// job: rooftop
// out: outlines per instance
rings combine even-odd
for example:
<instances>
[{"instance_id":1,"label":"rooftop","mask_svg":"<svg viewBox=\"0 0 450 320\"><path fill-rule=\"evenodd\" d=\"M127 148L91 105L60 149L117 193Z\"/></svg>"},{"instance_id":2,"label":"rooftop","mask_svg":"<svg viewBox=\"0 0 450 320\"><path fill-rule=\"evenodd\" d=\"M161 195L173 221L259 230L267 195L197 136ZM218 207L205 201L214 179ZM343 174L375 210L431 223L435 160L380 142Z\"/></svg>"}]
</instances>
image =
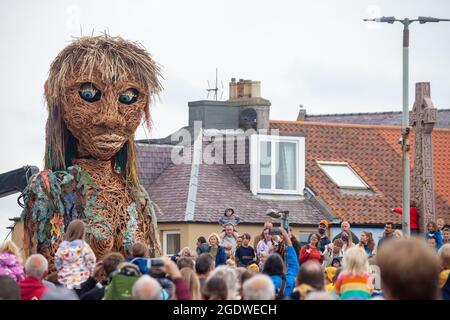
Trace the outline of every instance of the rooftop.
<instances>
[{"instance_id":1,"label":"rooftop","mask_svg":"<svg viewBox=\"0 0 450 320\"><path fill-rule=\"evenodd\" d=\"M401 147L398 143L401 132L400 126L393 126L366 124L347 124L299 121L271 121L271 127L281 131L306 135L306 184L317 194L321 196L331 209L335 213L342 219L359 224L381 224L387 221L400 222L400 215L390 213L390 209L401 205L402 198L401 153ZM448 222L450 215L450 149L447 144L450 139L450 129L433 129L433 154L436 195L437 216L445 218ZM317 161L347 162L352 168L369 186L373 192L372 194L359 193L355 194L344 192L335 185L320 168ZM411 154L411 171L414 165L413 150ZM413 147L414 136L412 133L411 142Z\"/></svg>"},{"instance_id":2,"label":"rooftop","mask_svg":"<svg viewBox=\"0 0 450 320\"><path fill-rule=\"evenodd\" d=\"M330 114L326 114L310 115L306 113L305 117L305 121L310 122L316 122L357 124L367 124L386 125L401 126L402 111L391 111L389 112L358 113ZM437 123L435 124L435 128L450 128L450 109L438 109Z\"/></svg>"}]
</instances>

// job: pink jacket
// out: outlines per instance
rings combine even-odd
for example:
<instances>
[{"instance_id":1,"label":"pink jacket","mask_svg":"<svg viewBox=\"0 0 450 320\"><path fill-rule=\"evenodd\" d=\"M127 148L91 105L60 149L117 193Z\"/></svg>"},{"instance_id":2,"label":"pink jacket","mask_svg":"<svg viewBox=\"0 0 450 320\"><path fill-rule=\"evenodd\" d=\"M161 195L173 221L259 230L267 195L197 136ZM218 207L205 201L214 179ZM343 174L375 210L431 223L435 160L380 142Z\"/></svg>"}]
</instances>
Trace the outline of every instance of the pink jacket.
<instances>
[{"instance_id":1,"label":"pink jacket","mask_svg":"<svg viewBox=\"0 0 450 320\"><path fill-rule=\"evenodd\" d=\"M3 252L4 253L0 253L0 275L5 275L10 277L16 281L17 283L25 278L24 272L24 269L19 260L14 254Z\"/></svg>"}]
</instances>

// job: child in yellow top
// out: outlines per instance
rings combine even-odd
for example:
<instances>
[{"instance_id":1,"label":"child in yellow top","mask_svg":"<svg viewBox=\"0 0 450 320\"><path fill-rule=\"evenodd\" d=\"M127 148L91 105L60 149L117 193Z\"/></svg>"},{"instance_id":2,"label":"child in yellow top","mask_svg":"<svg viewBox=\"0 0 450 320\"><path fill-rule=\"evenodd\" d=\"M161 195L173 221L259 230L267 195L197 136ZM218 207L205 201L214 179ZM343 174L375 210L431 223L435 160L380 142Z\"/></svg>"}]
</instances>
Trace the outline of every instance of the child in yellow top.
<instances>
[{"instance_id":1,"label":"child in yellow top","mask_svg":"<svg viewBox=\"0 0 450 320\"><path fill-rule=\"evenodd\" d=\"M438 256L441 264L442 270L439 277L439 288L441 289L442 297L445 300L450 300L450 244L445 244L439 249L438 254Z\"/></svg>"},{"instance_id":2,"label":"child in yellow top","mask_svg":"<svg viewBox=\"0 0 450 320\"><path fill-rule=\"evenodd\" d=\"M332 293L330 292L334 292L334 284L333 279L336 273L337 268L331 266L325 268L325 275L326 291Z\"/></svg>"}]
</instances>

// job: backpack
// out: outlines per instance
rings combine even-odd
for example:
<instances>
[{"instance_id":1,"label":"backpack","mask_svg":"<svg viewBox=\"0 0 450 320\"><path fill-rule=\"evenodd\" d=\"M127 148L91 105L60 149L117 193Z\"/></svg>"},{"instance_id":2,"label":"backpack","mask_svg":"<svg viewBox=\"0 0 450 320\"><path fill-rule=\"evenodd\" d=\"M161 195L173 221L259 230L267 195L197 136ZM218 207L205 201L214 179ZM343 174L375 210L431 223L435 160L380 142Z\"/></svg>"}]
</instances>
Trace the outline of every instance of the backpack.
<instances>
[{"instance_id":1,"label":"backpack","mask_svg":"<svg viewBox=\"0 0 450 320\"><path fill-rule=\"evenodd\" d=\"M105 300L131 300L132 296L132 288L135 282L140 278L141 274L139 270L138 266L131 263L124 263L119 269L112 274L109 284L106 288L105 296Z\"/></svg>"}]
</instances>

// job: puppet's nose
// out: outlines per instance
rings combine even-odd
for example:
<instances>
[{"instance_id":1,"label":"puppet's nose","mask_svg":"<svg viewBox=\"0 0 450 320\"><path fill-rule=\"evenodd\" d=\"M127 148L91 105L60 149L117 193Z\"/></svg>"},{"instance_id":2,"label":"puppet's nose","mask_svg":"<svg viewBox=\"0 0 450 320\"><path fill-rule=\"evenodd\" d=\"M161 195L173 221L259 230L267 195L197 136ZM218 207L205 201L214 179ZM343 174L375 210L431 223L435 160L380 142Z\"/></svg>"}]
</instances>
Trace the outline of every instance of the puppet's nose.
<instances>
[{"instance_id":1,"label":"puppet's nose","mask_svg":"<svg viewBox=\"0 0 450 320\"><path fill-rule=\"evenodd\" d=\"M101 111L96 115L94 117L93 121L95 125L102 126L112 129L119 127L125 126L126 124L124 119L122 115L120 115L118 111L118 107L116 103L112 102L104 105Z\"/></svg>"},{"instance_id":2,"label":"puppet's nose","mask_svg":"<svg viewBox=\"0 0 450 320\"><path fill-rule=\"evenodd\" d=\"M114 115L100 114L95 116L93 121L95 125L107 127L107 128L112 129L123 126L125 125L125 121L117 114L118 115Z\"/></svg>"}]
</instances>

